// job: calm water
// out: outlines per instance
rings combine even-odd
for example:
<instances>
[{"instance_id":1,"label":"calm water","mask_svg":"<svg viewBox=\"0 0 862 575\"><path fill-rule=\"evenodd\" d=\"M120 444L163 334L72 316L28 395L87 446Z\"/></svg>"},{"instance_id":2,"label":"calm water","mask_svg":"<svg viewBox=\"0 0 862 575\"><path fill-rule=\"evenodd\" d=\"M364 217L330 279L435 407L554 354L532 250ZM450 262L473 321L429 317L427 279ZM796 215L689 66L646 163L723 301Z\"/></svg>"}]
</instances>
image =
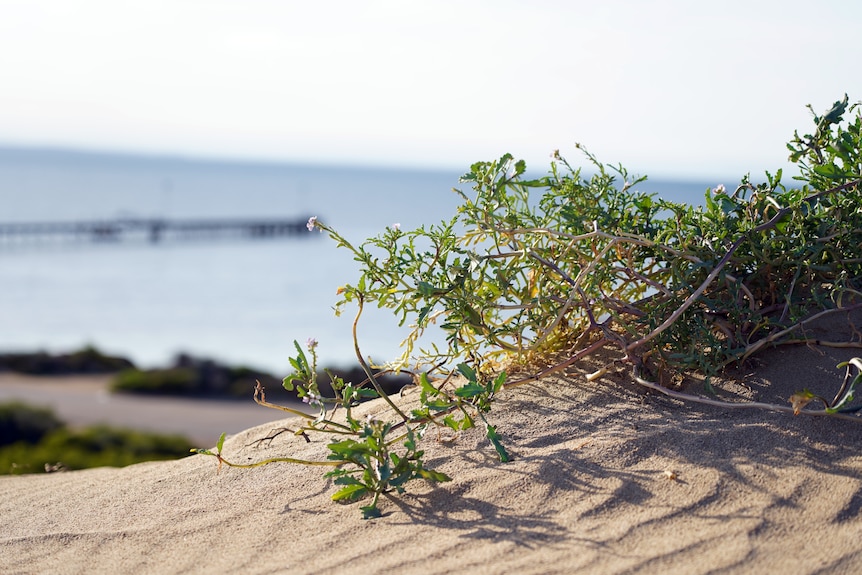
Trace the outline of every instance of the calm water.
<instances>
[{"instance_id":1,"label":"calm water","mask_svg":"<svg viewBox=\"0 0 862 575\"><path fill-rule=\"evenodd\" d=\"M332 311L338 285L357 280L357 267L348 253L316 232L307 237L278 240L95 244L0 248L0 351L68 351L90 343L107 352L121 354L144 366L167 364L180 351L273 371L286 374L293 340L319 339L322 363L348 364L353 356L350 328L353 310L337 319ZM357 243L398 221L405 229L451 217L455 213L459 171L443 172L212 162L60 152L0 149L0 222L70 220L127 217L202 218L215 217L291 217L315 214ZM359 325L364 353L382 362L397 357L402 334L390 315L372 310ZM700 202L706 187L719 183L652 182L640 187L677 201Z\"/></svg>"}]
</instances>

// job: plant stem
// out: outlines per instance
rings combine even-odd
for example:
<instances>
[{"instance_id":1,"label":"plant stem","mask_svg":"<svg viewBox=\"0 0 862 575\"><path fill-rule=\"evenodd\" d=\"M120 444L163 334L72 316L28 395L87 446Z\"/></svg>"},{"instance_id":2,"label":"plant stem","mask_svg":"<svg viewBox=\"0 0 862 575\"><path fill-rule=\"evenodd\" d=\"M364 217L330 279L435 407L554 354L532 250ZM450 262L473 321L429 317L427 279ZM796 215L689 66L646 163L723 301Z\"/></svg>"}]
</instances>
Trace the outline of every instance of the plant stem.
<instances>
[{"instance_id":1,"label":"plant stem","mask_svg":"<svg viewBox=\"0 0 862 575\"><path fill-rule=\"evenodd\" d=\"M382 397L397 414L401 417L402 421L408 421L409 419L381 388L370 368L362 356L358 343L357 328L358 322L363 311L364 299L363 294L359 293L357 296L358 310L352 326L352 332L355 354L363 370L380 397Z\"/></svg>"},{"instance_id":2,"label":"plant stem","mask_svg":"<svg viewBox=\"0 0 862 575\"><path fill-rule=\"evenodd\" d=\"M766 410L792 414L802 414L812 416L824 416L862 423L862 417L839 413L831 413L825 410L801 410L795 413L793 407L760 402L746 402L736 403L710 399L671 390L658 384L644 379L633 373L633 379L640 385L649 389L678 400L725 408L738 409L753 409Z\"/></svg>"}]
</instances>

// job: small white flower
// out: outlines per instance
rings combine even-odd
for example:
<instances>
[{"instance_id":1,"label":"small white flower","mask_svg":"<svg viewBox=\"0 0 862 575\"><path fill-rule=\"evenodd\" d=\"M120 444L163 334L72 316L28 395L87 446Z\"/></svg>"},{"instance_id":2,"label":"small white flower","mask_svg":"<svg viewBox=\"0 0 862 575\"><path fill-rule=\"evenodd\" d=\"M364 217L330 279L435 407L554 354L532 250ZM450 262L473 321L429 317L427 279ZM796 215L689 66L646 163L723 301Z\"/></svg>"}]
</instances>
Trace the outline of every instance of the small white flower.
<instances>
[{"instance_id":1,"label":"small white flower","mask_svg":"<svg viewBox=\"0 0 862 575\"><path fill-rule=\"evenodd\" d=\"M305 403L311 406L316 407L322 407L321 396L309 391L306 396L301 400Z\"/></svg>"},{"instance_id":2,"label":"small white flower","mask_svg":"<svg viewBox=\"0 0 862 575\"><path fill-rule=\"evenodd\" d=\"M306 226L309 231L313 231L315 228L317 224L317 216L313 216L308 219Z\"/></svg>"},{"instance_id":3,"label":"small white flower","mask_svg":"<svg viewBox=\"0 0 862 575\"><path fill-rule=\"evenodd\" d=\"M318 342L315 338L311 337L309 337L306 342L307 349L312 350L317 347L318 343Z\"/></svg>"},{"instance_id":4,"label":"small white flower","mask_svg":"<svg viewBox=\"0 0 862 575\"><path fill-rule=\"evenodd\" d=\"M726 188L723 184L719 184L713 189L714 194L723 194L726 192Z\"/></svg>"},{"instance_id":5,"label":"small white flower","mask_svg":"<svg viewBox=\"0 0 862 575\"><path fill-rule=\"evenodd\" d=\"M394 231L399 231L401 227L401 224L397 222L393 224L391 226Z\"/></svg>"}]
</instances>

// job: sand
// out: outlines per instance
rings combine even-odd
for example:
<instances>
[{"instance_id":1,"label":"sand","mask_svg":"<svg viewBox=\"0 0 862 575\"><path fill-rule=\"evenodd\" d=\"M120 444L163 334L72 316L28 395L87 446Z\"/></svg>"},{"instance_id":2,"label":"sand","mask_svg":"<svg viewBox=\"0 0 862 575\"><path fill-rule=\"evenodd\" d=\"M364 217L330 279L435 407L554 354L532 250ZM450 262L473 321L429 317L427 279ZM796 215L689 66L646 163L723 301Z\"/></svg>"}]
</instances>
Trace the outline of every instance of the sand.
<instances>
[{"instance_id":1,"label":"sand","mask_svg":"<svg viewBox=\"0 0 862 575\"><path fill-rule=\"evenodd\" d=\"M551 377L505 392L490 416L516 459L502 465L480 432L466 431L454 442L437 441L433 433L424 442L428 465L449 474L454 480L438 486L416 481L404 495L381 500L382 518L364 522L356 505L332 503L333 484L321 479L322 469L280 463L250 470L217 468L215 460L198 454L181 460L33 476L0 477L0 570L6 574L58 573L536 573L857 573L862 556L862 423L684 403L638 387L623 373L589 384L576 370L562 377ZM833 394L844 372L834 366L862 350L793 346L767 352L719 386L719 395L731 401L768 401L786 405L790 395L803 387ZM225 455L241 462L273 456L325 457L325 439L309 443L285 433L267 446L248 446L273 428L269 423L234 435L225 443ZM374 401L363 408L375 412L384 406Z\"/></svg>"}]
</instances>

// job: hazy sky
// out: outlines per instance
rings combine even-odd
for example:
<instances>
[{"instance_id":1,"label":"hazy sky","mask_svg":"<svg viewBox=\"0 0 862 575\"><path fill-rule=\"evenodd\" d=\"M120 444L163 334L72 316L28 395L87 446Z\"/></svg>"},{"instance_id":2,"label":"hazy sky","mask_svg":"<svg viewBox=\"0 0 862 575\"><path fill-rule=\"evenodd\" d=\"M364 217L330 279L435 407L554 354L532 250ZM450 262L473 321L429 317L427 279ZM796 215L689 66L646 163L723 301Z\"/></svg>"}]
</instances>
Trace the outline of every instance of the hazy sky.
<instances>
[{"instance_id":1,"label":"hazy sky","mask_svg":"<svg viewBox=\"0 0 862 575\"><path fill-rule=\"evenodd\" d=\"M823 111L847 91L852 101L862 99L859 29L862 24L862 4L845 0L647 1L462 1L115 0L0 0L0 143L236 158L466 169L470 163L510 152L544 172L552 149L576 159L575 142L583 143L602 160L656 176L737 176L785 166L785 144L795 129L809 129L808 103Z\"/></svg>"}]
</instances>

